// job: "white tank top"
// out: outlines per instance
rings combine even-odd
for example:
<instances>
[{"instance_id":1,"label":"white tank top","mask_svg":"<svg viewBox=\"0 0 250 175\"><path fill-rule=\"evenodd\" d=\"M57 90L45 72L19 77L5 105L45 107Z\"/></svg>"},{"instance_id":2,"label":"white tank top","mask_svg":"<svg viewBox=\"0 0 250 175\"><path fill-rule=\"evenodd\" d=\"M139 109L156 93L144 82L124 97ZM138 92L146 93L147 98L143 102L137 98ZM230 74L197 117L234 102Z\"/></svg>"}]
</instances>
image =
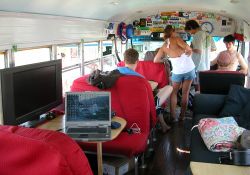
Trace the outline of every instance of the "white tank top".
<instances>
[{"instance_id":1,"label":"white tank top","mask_svg":"<svg viewBox=\"0 0 250 175\"><path fill-rule=\"evenodd\" d=\"M173 58L169 58L170 62L171 61L173 69L172 70L173 73L176 74L182 74L192 71L195 67L195 66L192 60L191 55L189 56L184 53L179 57Z\"/></svg>"}]
</instances>

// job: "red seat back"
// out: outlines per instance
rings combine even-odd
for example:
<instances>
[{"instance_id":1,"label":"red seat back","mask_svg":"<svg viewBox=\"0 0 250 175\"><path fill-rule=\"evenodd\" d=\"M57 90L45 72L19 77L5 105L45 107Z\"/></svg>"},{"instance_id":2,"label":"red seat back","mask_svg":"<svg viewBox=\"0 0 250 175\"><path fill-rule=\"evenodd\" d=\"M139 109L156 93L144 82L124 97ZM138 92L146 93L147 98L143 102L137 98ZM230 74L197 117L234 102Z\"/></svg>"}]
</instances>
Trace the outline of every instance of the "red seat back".
<instances>
[{"instance_id":1,"label":"red seat back","mask_svg":"<svg viewBox=\"0 0 250 175\"><path fill-rule=\"evenodd\" d=\"M169 76L166 71L165 66L163 63L156 63L149 61L139 61L139 62L136 68L136 72L140 73L142 75L148 80L152 80L158 83L158 87L160 88L164 87L164 86L169 84Z\"/></svg>"},{"instance_id":2,"label":"red seat back","mask_svg":"<svg viewBox=\"0 0 250 175\"><path fill-rule=\"evenodd\" d=\"M9 175L15 174L22 175L34 174L39 175L51 174L56 175L60 175L64 174L71 175L93 175L91 168L85 155L79 146L70 138L64 134L58 132L38 129L25 128L16 126L0 126L0 141L1 139L0 148L0 153L1 157L0 162L0 174Z\"/></svg>"},{"instance_id":3,"label":"red seat back","mask_svg":"<svg viewBox=\"0 0 250 175\"><path fill-rule=\"evenodd\" d=\"M151 80L156 82L158 83L158 87L160 88L164 87L164 86L169 84L169 75L166 70L167 69L163 63L155 63L151 61L139 61L136 68L136 72L137 72L144 76L147 80ZM117 64L118 67L122 67L125 66L124 62L122 61Z\"/></svg>"}]
</instances>

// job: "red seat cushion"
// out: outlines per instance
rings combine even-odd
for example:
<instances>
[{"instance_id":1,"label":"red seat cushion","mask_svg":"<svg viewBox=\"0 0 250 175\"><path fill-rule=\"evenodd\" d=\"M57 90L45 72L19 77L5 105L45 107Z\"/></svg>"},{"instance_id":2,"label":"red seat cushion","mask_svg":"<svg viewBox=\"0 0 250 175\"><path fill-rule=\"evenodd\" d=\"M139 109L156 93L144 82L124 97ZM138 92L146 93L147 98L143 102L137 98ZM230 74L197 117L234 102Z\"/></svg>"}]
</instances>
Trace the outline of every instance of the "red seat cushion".
<instances>
[{"instance_id":1,"label":"red seat cushion","mask_svg":"<svg viewBox=\"0 0 250 175\"><path fill-rule=\"evenodd\" d=\"M36 129L26 128L14 126L0 126L0 153L1 157L0 162L0 174L9 175L17 174L22 175L27 175L31 174L42 175L47 174L60 175L64 174L71 175L93 175L87 159L85 155L78 145L70 138L64 134L58 132Z\"/></svg>"}]
</instances>

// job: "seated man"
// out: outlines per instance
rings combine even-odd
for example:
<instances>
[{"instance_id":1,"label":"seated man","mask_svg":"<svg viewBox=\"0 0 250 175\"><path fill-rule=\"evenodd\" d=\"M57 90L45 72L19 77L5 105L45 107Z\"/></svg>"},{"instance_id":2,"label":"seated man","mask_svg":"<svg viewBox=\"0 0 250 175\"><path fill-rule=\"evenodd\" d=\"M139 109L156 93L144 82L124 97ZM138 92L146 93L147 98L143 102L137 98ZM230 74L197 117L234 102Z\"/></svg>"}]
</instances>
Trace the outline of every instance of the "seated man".
<instances>
[{"instance_id":1,"label":"seated man","mask_svg":"<svg viewBox=\"0 0 250 175\"><path fill-rule=\"evenodd\" d=\"M240 69L239 71L245 74L247 74L248 70L248 66L242 55L236 51L234 46L235 38L231 35L227 35L229 36L224 37L223 42L225 43L227 50L220 52L216 58L212 61L211 62L211 66L218 64L218 69L216 70L234 71L236 71L238 67L238 65L240 65Z\"/></svg>"},{"instance_id":2,"label":"seated man","mask_svg":"<svg viewBox=\"0 0 250 175\"><path fill-rule=\"evenodd\" d=\"M167 99L170 95L172 91L172 86L167 85L160 89L158 89L155 97L157 112L162 130L162 132L165 132L169 130L171 128L165 122L163 116L163 110L161 107L161 106ZM132 75L139 76L143 78L144 78L143 76L136 72L135 71L137 64L139 60L138 57L139 57L139 53L134 49L133 50L132 48L125 51L124 56L125 67L119 67L117 68L121 74Z\"/></svg>"}]
</instances>

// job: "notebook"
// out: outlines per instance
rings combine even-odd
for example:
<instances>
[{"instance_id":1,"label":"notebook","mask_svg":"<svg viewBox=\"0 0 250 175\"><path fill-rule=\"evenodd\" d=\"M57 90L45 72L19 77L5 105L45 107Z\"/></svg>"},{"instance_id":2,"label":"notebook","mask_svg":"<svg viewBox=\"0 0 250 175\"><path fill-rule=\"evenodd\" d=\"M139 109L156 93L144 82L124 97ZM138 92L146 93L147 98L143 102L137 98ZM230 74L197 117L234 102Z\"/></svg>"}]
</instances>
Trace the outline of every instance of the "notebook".
<instances>
[{"instance_id":1,"label":"notebook","mask_svg":"<svg viewBox=\"0 0 250 175\"><path fill-rule=\"evenodd\" d=\"M110 92L97 92L91 91L93 92L66 92L65 107L65 113L64 132L68 135L75 140L84 141L103 141L111 139L111 96Z\"/></svg>"}]
</instances>

